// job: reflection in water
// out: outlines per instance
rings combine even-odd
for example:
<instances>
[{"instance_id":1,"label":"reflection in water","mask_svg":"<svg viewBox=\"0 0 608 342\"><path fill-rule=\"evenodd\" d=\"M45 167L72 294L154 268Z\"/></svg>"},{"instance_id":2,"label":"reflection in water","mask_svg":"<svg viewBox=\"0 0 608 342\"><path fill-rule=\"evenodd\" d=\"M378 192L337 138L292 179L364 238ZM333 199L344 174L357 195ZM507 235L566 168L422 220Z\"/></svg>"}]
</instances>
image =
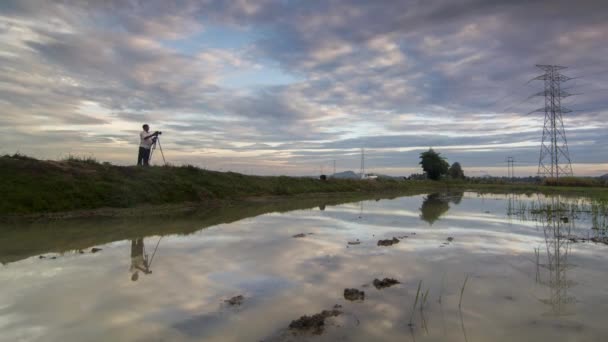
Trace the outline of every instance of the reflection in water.
<instances>
[{"instance_id":1,"label":"reflection in water","mask_svg":"<svg viewBox=\"0 0 608 342\"><path fill-rule=\"evenodd\" d=\"M420 209L421 213L420 218L427 222L431 225L450 209L449 202L453 203L457 205L460 203L464 195L464 192L450 192L446 193L435 193L427 195L424 200Z\"/></svg>"},{"instance_id":2,"label":"reflection in water","mask_svg":"<svg viewBox=\"0 0 608 342\"><path fill-rule=\"evenodd\" d=\"M139 273L140 271L147 275L152 273L151 266L155 255L162 237L158 241L155 247L151 257L145 252L144 238L138 238L134 240L131 240L131 267L130 265L131 279L133 281L137 281L139 277Z\"/></svg>"},{"instance_id":3,"label":"reflection in water","mask_svg":"<svg viewBox=\"0 0 608 342\"><path fill-rule=\"evenodd\" d=\"M420 209L421 213L420 218L427 222L431 225L438 220L440 216L446 213L450 209L449 204L447 200L443 194L435 193L427 196L424 200Z\"/></svg>"},{"instance_id":4,"label":"reflection in water","mask_svg":"<svg viewBox=\"0 0 608 342\"><path fill-rule=\"evenodd\" d=\"M54 259L33 257L0 268L0 340L88 341L95 340L140 341L158 340L175 341L350 341L354 342L411 340L452 342L473 341L599 341L608 334L604 316L608 309L608 302L603 300L608 279L608 255L603 244L569 242L568 238L576 229L591 228L592 221L588 214L571 215L560 210L546 211L543 206L559 207L546 197L532 206L533 199L527 199L528 217L535 220L509 222L504 215L507 197L466 193L407 197L386 201L372 201L317 210L325 201L314 202L304 210L262 216L215 226L189 235L175 235L163 240L162 257L163 267L156 272L154 261L162 229L124 233L119 225L107 225L107 232L120 231L121 241L103 244L99 253L66 253ZM288 329L291 321L339 304L344 314L327 321L323 336L293 336ZM185 226L184 221L162 221L174 233L193 232L189 227L212 225L206 217L196 216ZM343 300L343 289L360 286L367 293L365 302L355 303ZM370 286L372 279L397 278L400 284L382 290ZM442 220L433 229L421 230L428 223L421 221L420 207L435 213L431 221ZM397 236L409 236L390 248L377 246L378 239ZM155 270L154 279L134 286L125 274L128 268L134 280ZM462 275L475 273L475 281L468 284L461 312ZM425 279L425 297L420 308L416 308L416 285ZM582 284L576 287L576 310L567 310L573 300L568 277ZM534 263L523 262L534 257L532 247L537 254L537 281L548 286L533 286ZM241 294L245 299L239 306L224 305L224 300ZM91 231L79 223L69 232ZM416 315L416 326L407 327L412 313ZM345 247L346 242L357 238L361 244ZM292 235L304 232L313 233L295 240ZM576 316L564 318L552 316L569 312ZM576 275L568 267L568 262L577 264ZM449 237L455 238L443 248L438 247ZM541 314L550 310L551 316Z\"/></svg>"},{"instance_id":5,"label":"reflection in water","mask_svg":"<svg viewBox=\"0 0 608 342\"><path fill-rule=\"evenodd\" d=\"M568 264L568 257L570 253L570 245L574 221L573 216L570 211L564 209L559 197L551 199L550 209L543 215L539 218L543 228L546 250L547 263L540 265L540 248L535 251L537 259L537 270L536 274L537 282L550 287L550 297L545 299L541 299L542 302L551 306L551 312L546 313L550 315L563 316L573 314L571 306L576 299L568 294L568 289L576 284L572 281L567 279L567 270L574 265ZM541 274L540 267L548 271L544 280Z\"/></svg>"}]
</instances>

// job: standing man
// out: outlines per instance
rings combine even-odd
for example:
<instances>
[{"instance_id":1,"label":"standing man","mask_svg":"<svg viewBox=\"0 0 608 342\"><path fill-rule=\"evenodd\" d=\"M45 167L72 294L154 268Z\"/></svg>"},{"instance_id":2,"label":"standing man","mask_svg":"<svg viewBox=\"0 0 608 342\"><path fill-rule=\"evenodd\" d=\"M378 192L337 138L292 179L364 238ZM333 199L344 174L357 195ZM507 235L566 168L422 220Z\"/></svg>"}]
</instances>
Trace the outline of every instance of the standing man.
<instances>
[{"instance_id":1,"label":"standing man","mask_svg":"<svg viewBox=\"0 0 608 342\"><path fill-rule=\"evenodd\" d=\"M158 136L158 132L150 134L149 131L149 127L148 123L143 125L143 130L140 134L140 141L138 157L137 165L149 166L150 150L155 141L156 137Z\"/></svg>"}]
</instances>

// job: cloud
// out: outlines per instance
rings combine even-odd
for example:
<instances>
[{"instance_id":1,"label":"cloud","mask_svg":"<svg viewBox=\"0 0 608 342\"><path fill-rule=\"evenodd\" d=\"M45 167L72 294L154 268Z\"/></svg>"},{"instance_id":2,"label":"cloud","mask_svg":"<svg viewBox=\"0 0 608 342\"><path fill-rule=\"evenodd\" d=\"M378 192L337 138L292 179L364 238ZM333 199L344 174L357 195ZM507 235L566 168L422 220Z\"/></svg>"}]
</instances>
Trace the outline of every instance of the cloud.
<instances>
[{"instance_id":1,"label":"cloud","mask_svg":"<svg viewBox=\"0 0 608 342\"><path fill-rule=\"evenodd\" d=\"M373 160L379 172L416 167L416 154L420 147L440 147L452 159L480 167L500 164L508 154L533 163L540 142L541 116L525 114L541 106L542 99L529 96L541 90L540 82L525 83L539 73L534 64L553 63L572 66L564 73L580 77L563 84L568 91L582 94L564 100L564 105L579 111L568 114L566 121L572 157L596 171L603 158L595 147L603 142L603 119L607 109L608 65L601 57L608 53L608 26L603 15L607 6L601 1L584 0L574 4L564 1L362 1L182 1L176 2L69 1L65 2L3 1L0 7L0 121L3 125L0 149L4 152L20 151L51 158L67 151L91 154L120 163L130 163L134 139L126 138L146 122L166 131L166 144L179 162L199 163L207 152L212 168L227 164L238 165L237 171L254 168L263 173L277 173L276 164L300 166L287 168L291 174L308 174L312 163L324 163L362 147L379 150ZM224 88L223 80L255 68L258 86ZM212 43L231 37L204 35L219 28L249 37L227 47ZM294 76L289 84L269 85L263 70ZM51 131L75 131L76 136L65 135L65 142L43 146ZM100 146L98 137L116 136ZM73 147L80 138L87 143Z\"/></svg>"}]
</instances>

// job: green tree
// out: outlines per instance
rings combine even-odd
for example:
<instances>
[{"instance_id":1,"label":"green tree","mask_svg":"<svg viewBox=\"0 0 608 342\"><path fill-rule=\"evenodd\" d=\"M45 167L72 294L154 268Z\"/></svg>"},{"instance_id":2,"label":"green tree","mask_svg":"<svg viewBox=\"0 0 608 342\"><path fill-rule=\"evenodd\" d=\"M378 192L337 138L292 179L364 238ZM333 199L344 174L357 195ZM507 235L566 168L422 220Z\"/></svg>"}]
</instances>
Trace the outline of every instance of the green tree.
<instances>
[{"instance_id":1,"label":"green tree","mask_svg":"<svg viewBox=\"0 0 608 342\"><path fill-rule=\"evenodd\" d=\"M441 155L430 148L429 150L420 154L420 158L421 160L419 164L421 165L423 170L427 175L428 178L434 180L439 180L442 175L446 175L448 172L449 164Z\"/></svg>"},{"instance_id":2,"label":"green tree","mask_svg":"<svg viewBox=\"0 0 608 342\"><path fill-rule=\"evenodd\" d=\"M461 166L458 162L454 162L450 167L448 171L448 174L451 178L456 179L464 179L465 177L464 173Z\"/></svg>"}]
</instances>

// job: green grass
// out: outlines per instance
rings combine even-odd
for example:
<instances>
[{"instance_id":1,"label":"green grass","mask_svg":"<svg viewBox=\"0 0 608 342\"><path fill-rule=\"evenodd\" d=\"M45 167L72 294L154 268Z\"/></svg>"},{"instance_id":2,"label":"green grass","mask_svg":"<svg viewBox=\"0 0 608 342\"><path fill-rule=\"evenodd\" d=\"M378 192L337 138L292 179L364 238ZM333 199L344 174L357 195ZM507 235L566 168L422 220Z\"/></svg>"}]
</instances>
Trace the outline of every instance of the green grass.
<instances>
[{"instance_id":1,"label":"green grass","mask_svg":"<svg viewBox=\"0 0 608 342\"><path fill-rule=\"evenodd\" d=\"M608 201L608 188L596 186L548 186L540 184L482 184L463 181L407 181L392 179L380 179L372 181L331 179L326 181L311 178L250 176L232 172L219 172L206 170L191 166L156 166L152 167L116 166L106 162L102 163L91 157L69 157L61 161L44 161L17 154L0 157L0 216L59 212L105 208L131 208L143 205L157 205L212 201L270 196L288 196L317 193L349 193L358 192L371 193L421 190L436 192L453 189L485 192L556 193L588 196ZM572 181L568 184L580 184Z\"/></svg>"},{"instance_id":2,"label":"green grass","mask_svg":"<svg viewBox=\"0 0 608 342\"><path fill-rule=\"evenodd\" d=\"M117 166L106 163L100 163L92 158L69 157L61 161L44 161L18 155L0 157L0 215L71 211L104 208L129 208L142 205L154 205L265 196L280 196L316 193L357 192L377 192L389 190L407 190L408 184L395 180L362 181L358 180L333 180L323 181L311 178L250 176L232 172L216 172L189 166L167 166L157 167Z\"/></svg>"}]
</instances>

